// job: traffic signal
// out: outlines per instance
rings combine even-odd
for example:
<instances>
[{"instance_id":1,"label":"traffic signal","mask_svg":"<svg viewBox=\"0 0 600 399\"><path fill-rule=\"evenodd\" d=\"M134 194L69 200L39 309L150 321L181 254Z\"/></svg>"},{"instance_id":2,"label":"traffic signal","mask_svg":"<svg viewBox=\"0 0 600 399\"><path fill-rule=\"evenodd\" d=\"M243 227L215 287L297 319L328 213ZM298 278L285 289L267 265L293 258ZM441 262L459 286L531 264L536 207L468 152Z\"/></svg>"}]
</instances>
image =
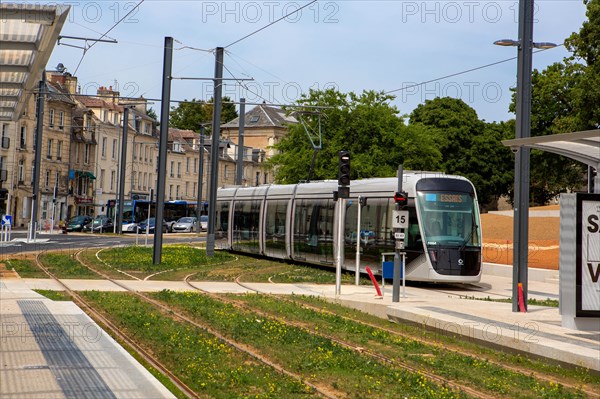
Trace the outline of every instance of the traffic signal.
<instances>
[{"instance_id":1,"label":"traffic signal","mask_svg":"<svg viewBox=\"0 0 600 399\"><path fill-rule=\"evenodd\" d=\"M349 151L341 150L338 155L339 156L338 179L338 186L350 186L350 155Z\"/></svg>"},{"instance_id":2,"label":"traffic signal","mask_svg":"<svg viewBox=\"0 0 600 399\"><path fill-rule=\"evenodd\" d=\"M402 209L408 205L408 194L405 192L396 192L394 195L394 202L398 205L400 209Z\"/></svg>"}]
</instances>

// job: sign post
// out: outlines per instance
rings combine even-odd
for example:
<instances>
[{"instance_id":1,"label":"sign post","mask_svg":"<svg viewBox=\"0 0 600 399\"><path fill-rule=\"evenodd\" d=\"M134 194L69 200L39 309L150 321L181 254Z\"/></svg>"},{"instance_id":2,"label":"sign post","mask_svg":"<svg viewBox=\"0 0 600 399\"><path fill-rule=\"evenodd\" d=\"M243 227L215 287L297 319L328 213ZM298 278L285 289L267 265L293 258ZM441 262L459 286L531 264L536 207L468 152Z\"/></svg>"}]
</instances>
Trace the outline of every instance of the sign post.
<instances>
[{"instance_id":1,"label":"sign post","mask_svg":"<svg viewBox=\"0 0 600 399\"><path fill-rule=\"evenodd\" d=\"M396 207L392 215L392 226L394 231L395 243L395 251L393 277L392 302L399 302L400 292L400 280L402 277L404 290L405 288L405 276L404 271L405 252L403 251L405 247L404 237L405 237L404 229L407 229L409 224L409 212L403 209L408 205L408 194L402 190L403 182L403 166L399 165L397 174L398 180L398 190L394 196L394 200ZM402 295L405 296L405 291Z\"/></svg>"},{"instance_id":2,"label":"sign post","mask_svg":"<svg viewBox=\"0 0 600 399\"><path fill-rule=\"evenodd\" d=\"M0 241L10 241L10 235L12 228L12 216L10 215L2 215L1 221L1 225L2 231L0 235L1 240Z\"/></svg>"}]
</instances>

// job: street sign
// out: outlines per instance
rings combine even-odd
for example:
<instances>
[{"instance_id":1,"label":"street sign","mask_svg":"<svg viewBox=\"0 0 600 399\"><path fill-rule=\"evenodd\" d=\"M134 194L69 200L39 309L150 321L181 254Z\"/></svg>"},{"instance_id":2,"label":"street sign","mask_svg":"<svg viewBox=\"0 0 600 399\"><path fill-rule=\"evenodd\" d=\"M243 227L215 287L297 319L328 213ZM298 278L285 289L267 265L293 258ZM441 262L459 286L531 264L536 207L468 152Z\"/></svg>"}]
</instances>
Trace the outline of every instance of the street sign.
<instances>
[{"instance_id":1,"label":"street sign","mask_svg":"<svg viewBox=\"0 0 600 399\"><path fill-rule=\"evenodd\" d=\"M395 246L397 250L400 250L404 249L405 245L404 241L402 240L397 240L396 242L396 246Z\"/></svg>"},{"instance_id":2,"label":"street sign","mask_svg":"<svg viewBox=\"0 0 600 399\"><path fill-rule=\"evenodd\" d=\"M3 215L1 221L1 225L4 226L11 226L12 224L12 216L10 215Z\"/></svg>"},{"instance_id":3,"label":"street sign","mask_svg":"<svg viewBox=\"0 0 600 399\"><path fill-rule=\"evenodd\" d=\"M409 222L409 211L401 210L394 210L393 213L392 227L395 228L408 228Z\"/></svg>"}]
</instances>

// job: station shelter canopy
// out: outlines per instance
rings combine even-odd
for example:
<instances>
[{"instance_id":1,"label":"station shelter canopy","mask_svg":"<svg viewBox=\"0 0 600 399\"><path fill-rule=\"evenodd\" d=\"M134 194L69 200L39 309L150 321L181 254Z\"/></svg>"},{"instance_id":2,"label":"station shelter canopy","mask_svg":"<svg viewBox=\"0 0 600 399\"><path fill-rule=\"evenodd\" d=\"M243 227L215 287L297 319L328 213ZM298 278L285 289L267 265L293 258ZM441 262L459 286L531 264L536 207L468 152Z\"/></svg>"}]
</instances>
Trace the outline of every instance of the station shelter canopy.
<instances>
[{"instance_id":1,"label":"station shelter canopy","mask_svg":"<svg viewBox=\"0 0 600 399\"><path fill-rule=\"evenodd\" d=\"M600 171L600 129L591 130L569 133L540 136L502 141L503 145L513 148L527 147L557 154L576 160L596 169ZM600 188L600 174L597 174L594 186L597 193Z\"/></svg>"},{"instance_id":2,"label":"station shelter canopy","mask_svg":"<svg viewBox=\"0 0 600 399\"><path fill-rule=\"evenodd\" d=\"M50 57L69 12L69 6L64 6L32 4L22 4L1 2L0 7L0 121L17 121L30 95L37 90L36 84L41 78L41 74Z\"/></svg>"}]
</instances>

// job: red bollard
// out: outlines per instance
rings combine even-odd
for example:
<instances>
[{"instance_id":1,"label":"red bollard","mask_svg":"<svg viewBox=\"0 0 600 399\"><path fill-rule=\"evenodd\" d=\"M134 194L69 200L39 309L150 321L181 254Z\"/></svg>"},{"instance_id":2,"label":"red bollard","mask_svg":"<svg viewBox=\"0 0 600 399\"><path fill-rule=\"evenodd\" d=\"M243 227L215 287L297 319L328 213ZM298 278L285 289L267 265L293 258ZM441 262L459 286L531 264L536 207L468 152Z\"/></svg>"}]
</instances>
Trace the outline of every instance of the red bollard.
<instances>
[{"instance_id":1,"label":"red bollard","mask_svg":"<svg viewBox=\"0 0 600 399\"><path fill-rule=\"evenodd\" d=\"M524 298L523 287L522 283L518 283L518 303L520 311L521 312L526 313L526 310L524 302Z\"/></svg>"},{"instance_id":2,"label":"red bollard","mask_svg":"<svg viewBox=\"0 0 600 399\"><path fill-rule=\"evenodd\" d=\"M372 272L370 268L367 265L366 270L372 282L376 289L378 297L379 296L383 296L379 287L379 285Z\"/></svg>"}]
</instances>

